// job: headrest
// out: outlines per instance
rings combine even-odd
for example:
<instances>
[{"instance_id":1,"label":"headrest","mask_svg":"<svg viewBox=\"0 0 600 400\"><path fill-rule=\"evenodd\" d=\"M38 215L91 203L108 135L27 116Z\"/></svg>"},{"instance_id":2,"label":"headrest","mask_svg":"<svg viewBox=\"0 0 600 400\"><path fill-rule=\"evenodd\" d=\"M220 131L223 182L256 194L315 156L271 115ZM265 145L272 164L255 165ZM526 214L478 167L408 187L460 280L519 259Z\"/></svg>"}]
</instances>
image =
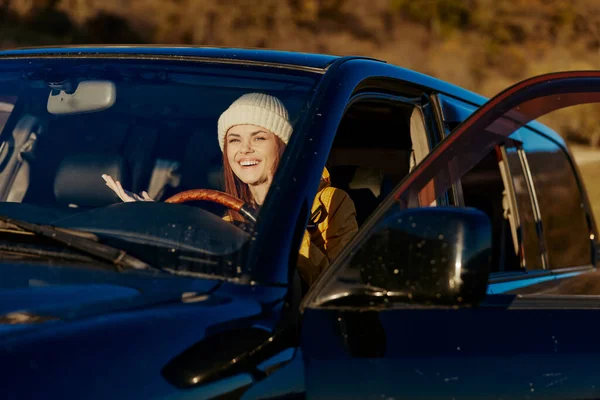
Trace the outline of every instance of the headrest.
<instances>
[{"instance_id":1,"label":"headrest","mask_svg":"<svg viewBox=\"0 0 600 400\"><path fill-rule=\"evenodd\" d=\"M67 205L76 205L82 207L94 207L105 206L120 201L114 192L105 185L102 174L109 174L116 180L120 181L124 188L131 187L131 172L122 156L107 154L79 154L72 156L65 157L58 168L54 183L54 194L58 202Z\"/></svg>"},{"instance_id":2,"label":"headrest","mask_svg":"<svg viewBox=\"0 0 600 400\"><path fill-rule=\"evenodd\" d=\"M379 169L367 167L358 167L356 170L352 179L349 183L348 188L354 190L363 189L367 189L371 191L375 197L379 197L381 190L381 186L383 179L383 172Z\"/></svg>"}]
</instances>

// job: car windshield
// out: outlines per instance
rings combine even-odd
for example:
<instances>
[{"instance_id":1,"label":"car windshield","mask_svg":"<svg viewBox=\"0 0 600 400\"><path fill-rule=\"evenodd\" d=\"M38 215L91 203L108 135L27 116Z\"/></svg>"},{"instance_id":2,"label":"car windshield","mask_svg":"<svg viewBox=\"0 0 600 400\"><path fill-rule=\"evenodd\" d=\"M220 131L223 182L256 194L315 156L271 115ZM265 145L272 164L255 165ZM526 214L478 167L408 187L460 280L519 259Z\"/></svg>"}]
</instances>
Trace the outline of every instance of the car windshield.
<instances>
[{"instance_id":1,"label":"car windshield","mask_svg":"<svg viewBox=\"0 0 600 400\"><path fill-rule=\"evenodd\" d=\"M233 221L227 218L229 208L220 203L206 200L172 204L164 201L181 192L194 189L225 190L224 161L217 134L219 117L235 100L248 93L273 96L281 102L289 114L291 128L302 118L321 75L300 69L256 65L176 60L97 58L34 58L28 59L4 59L0 64L0 216L28 222L93 233L101 241L125 250L151 265L181 271L191 270L219 277L238 278L245 274L242 249L250 238L248 224L243 217ZM155 201L123 202L106 184L102 174L108 175L133 194L145 193Z\"/></svg>"}]
</instances>

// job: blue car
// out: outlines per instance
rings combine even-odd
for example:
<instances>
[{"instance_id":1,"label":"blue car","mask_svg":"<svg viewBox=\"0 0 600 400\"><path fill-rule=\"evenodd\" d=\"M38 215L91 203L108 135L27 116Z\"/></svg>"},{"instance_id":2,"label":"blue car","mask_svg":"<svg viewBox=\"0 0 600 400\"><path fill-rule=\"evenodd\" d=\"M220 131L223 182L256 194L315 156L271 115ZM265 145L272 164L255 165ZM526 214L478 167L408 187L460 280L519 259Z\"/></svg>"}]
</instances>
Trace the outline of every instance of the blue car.
<instances>
[{"instance_id":1,"label":"blue car","mask_svg":"<svg viewBox=\"0 0 600 400\"><path fill-rule=\"evenodd\" d=\"M600 399L600 376L594 371L599 358L600 276L596 271L598 234L584 186L564 139L535 119L564 107L600 101L600 71L560 72L531 78L507 89L490 100L432 77L364 57L340 57L259 50L117 46L23 49L0 52L0 394L4 399L401 399ZM226 194L224 158L217 135L218 118L234 101L249 92L277 97L286 108L293 131L261 207ZM312 205L325 169L330 173L331 185L347 194L354 204L357 230L314 282L307 282L296 268L303 235L315 227ZM124 196L107 187L103 174L120 183ZM223 217L231 211L241 216L237 221Z\"/></svg>"}]
</instances>

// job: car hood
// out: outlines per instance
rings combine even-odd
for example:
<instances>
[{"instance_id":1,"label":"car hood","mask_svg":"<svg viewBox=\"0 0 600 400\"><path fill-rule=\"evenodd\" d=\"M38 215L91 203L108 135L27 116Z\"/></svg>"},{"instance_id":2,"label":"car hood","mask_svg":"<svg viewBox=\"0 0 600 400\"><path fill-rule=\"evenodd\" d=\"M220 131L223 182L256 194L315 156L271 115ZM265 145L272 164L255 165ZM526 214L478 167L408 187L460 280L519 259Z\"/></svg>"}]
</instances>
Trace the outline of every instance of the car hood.
<instances>
[{"instance_id":1,"label":"car hood","mask_svg":"<svg viewBox=\"0 0 600 400\"><path fill-rule=\"evenodd\" d=\"M171 359L208 336L236 326L248 326L249 321L260 317L263 312L260 295L256 295L247 287L210 280L129 275L79 269L17 264L1 264L0 272L0 359L5 366L11 366L0 375L0 385L6 393L32 398L44 398L46 393L73 398L105 398L118 394L128 397L147 398L172 392L173 388L161 375L161 370ZM267 296L271 302L274 298L272 293Z\"/></svg>"},{"instance_id":2,"label":"car hood","mask_svg":"<svg viewBox=\"0 0 600 400\"><path fill-rule=\"evenodd\" d=\"M90 269L83 266L74 266L46 265L22 262L0 264L0 337L16 330L28 330L42 328L46 322L67 321L98 315L174 302L182 302L184 298L190 298L208 293L219 285L219 280L181 278L168 275L144 274L135 271L128 273Z\"/></svg>"}]
</instances>

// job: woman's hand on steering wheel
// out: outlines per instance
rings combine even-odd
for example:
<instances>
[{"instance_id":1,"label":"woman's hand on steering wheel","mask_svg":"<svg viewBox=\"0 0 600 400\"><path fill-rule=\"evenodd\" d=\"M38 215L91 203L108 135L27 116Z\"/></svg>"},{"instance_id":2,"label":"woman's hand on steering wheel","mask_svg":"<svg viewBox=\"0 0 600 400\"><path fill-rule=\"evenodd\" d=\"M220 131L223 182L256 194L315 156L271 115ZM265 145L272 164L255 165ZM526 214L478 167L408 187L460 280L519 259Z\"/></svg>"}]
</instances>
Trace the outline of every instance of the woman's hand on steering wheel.
<instances>
[{"instance_id":1,"label":"woman's hand on steering wheel","mask_svg":"<svg viewBox=\"0 0 600 400\"><path fill-rule=\"evenodd\" d=\"M193 189L176 194L165 200L166 203L183 203L191 201L208 201L222 205L237 212L244 217L246 221L252 224L256 223L256 218L255 211L241 200L229 194L215 190L205 189ZM107 186L116 193L119 198L124 202L146 201L153 202L156 201L150 197L145 190L139 195L128 191L124 189L119 181L115 181L110 175L104 174L101 176L105 181Z\"/></svg>"},{"instance_id":2,"label":"woman's hand on steering wheel","mask_svg":"<svg viewBox=\"0 0 600 400\"><path fill-rule=\"evenodd\" d=\"M147 201L153 202L155 200L150 197L146 191L141 192L141 196L135 193L130 192L124 189L119 181L115 181L110 175L104 174L102 176L107 186L116 193L119 198L124 202Z\"/></svg>"}]
</instances>

